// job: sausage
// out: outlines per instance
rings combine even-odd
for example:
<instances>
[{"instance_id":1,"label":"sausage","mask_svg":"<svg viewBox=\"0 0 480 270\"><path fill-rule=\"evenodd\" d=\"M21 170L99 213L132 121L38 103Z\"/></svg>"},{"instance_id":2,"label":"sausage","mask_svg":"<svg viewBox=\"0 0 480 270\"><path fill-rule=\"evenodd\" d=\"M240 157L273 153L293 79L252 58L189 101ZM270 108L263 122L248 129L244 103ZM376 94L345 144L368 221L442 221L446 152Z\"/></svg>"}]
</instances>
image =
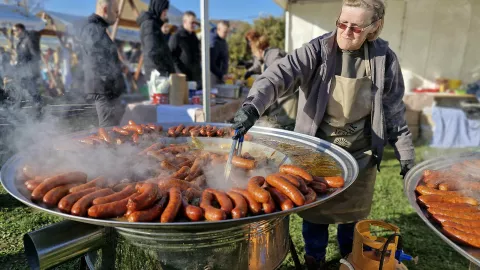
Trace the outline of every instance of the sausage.
<instances>
[{"instance_id":1,"label":"sausage","mask_svg":"<svg viewBox=\"0 0 480 270\"><path fill-rule=\"evenodd\" d=\"M247 133L247 134L244 135L244 141L252 141L254 139L253 135Z\"/></svg>"},{"instance_id":2,"label":"sausage","mask_svg":"<svg viewBox=\"0 0 480 270\"><path fill-rule=\"evenodd\" d=\"M461 231L453 227L443 227L443 230L442 228L443 233L454 241L459 243L464 244L475 247L476 248L480 248L480 236L479 234L467 233Z\"/></svg>"},{"instance_id":3,"label":"sausage","mask_svg":"<svg viewBox=\"0 0 480 270\"><path fill-rule=\"evenodd\" d=\"M114 185L112 189L116 192L117 192L121 191L128 186L132 185L132 183L119 183L121 184Z\"/></svg>"},{"instance_id":4,"label":"sausage","mask_svg":"<svg viewBox=\"0 0 480 270\"><path fill-rule=\"evenodd\" d=\"M439 202L441 203L431 203L430 202L429 207L439 209L450 211L472 212L476 212L480 209L476 207L468 204L457 204L447 203L443 203Z\"/></svg>"},{"instance_id":5,"label":"sausage","mask_svg":"<svg viewBox=\"0 0 480 270\"><path fill-rule=\"evenodd\" d=\"M252 170L256 167L256 163L255 160L251 160L243 158L238 156L234 156L232 160L232 165L239 168L248 170Z\"/></svg>"},{"instance_id":6,"label":"sausage","mask_svg":"<svg viewBox=\"0 0 480 270\"><path fill-rule=\"evenodd\" d=\"M48 178L37 186L33 191L31 195L33 200L39 201L43 199L44 195L50 190L58 186L70 184L81 184L85 183L87 179L87 175L82 172L72 172L68 173L62 174Z\"/></svg>"},{"instance_id":7,"label":"sausage","mask_svg":"<svg viewBox=\"0 0 480 270\"><path fill-rule=\"evenodd\" d=\"M207 136L207 128L206 127L202 127L200 130L200 132L199 132L201 136L205 136L203 137Z\"/></svg>"},{"instance_id":8,"label":"sausage","mask_svg":"<svg viewBox=\"0 0 480 270\"><path fill-rule=\"evenodd\" d=\"M182 198L182 210L185 217L186 217L191 221L198 221L202 220L204 215L203 210L203 209L197 206L191 205L186 198Z\"/></svg>"},{"instance_id":9,"label":"sausage","mask_svg":"<svg viewBox=\"0 0 480 270\"><path fill-rule=\"evenodd\" d=\"M137 144L139 142L140 138L138 134L139 133L135 133L132 135L132 139L133 143Z\"/></svg>"},{"instance_id":10,"label":"sausage","mask_svg":"<svg viewBox=\"0 0 480 270\"><path fill-rule=\"evenodd\" d=\"M238 188L233 188L232 191L241 194L246 200L251 213L255 215L259 215L262 210L262 205L254 199L254 198L251 193L250 193L246 190Z\"/></svg>"},{"instance_id":11,"label":"sausage","mask_svg":"<svg viewBox=\"0 0 480 270\"><path fill-rule=\"evenodd\" d=\"M197 177L202 173L202 168L205 164L205 159L201 157L197 157L193 163L191 167L189 175L187 176L185 180L189 181L192 180Z\"/></svg>"},{"instance_id":12,"label":"sausage","mask_svg":"<svg viewBox=\"0 0 480 270\"><path fill-rule=\"evenodd\" d=\"M268 184L274 187L284 194L293 201L295 205L300 206L305 204L305 198L303 194L294 186L291 183L284 179L275 175L271 175L267 176L266 180Z\"/></svg>"},{"instance_id":13,"label":"sausage","mask_svg":"<svg viewBox=\"0 0 480 270\"><path fill-rule=\"evenodd\" d=\"M195 128L193 127L195 126L187 126L189 127L185 127L182 131L181 134L185 136L186 136L190 135L190 131Z\"/></svg>"},{"instance_id":14,"label":"sausage","mask_svg":"<svg viewBox=\"0 0 480 270\"><path fill-rule=\"evenodd\" d=\"M29 179L34 179L37 175L38 177L39 173L38 169L33 166L27 165L25 165L22 169L22 173Z\"/></svg>"},{"instance_id":15,"label":"sausage","mask_svg":"<svg viewBox=\"0 0 480 270\"><path fill-rule=\"evenodd\" d=\"M425 170L422 177L424 182L427 183L431 181L429 180L435 179L442 178L442 173L438 172L440 171L432 170Z\"/></svg>"},{"instance_id":16,"label":"sausage","mask_svg":"<svg viewBox=\"0 0 480 270\"><path fill-rule=\"evenodd\" d=\"M200 129L195 129L190 131L190 136L195 137L199 137L200 135Z\"/></svg>"},{"instance_id":17,"label":"sausage","mask_svg":"<svg viewBox=\"0 0 480 270\"><path fill-rule=\"evenodd\" d=\"M91 206L88 210L88 216L95 218L103 218L101 219L109 218L113 218L123 216L127 211L127 204L129 200L134 198L139 195L138 194L134 194L129 197L121 200L105 204Z\"/></svg>"},{"instance_id":18,"label":"sausage","mask_svg":"<svg viewBox=\"0 0 480 270\"><path fill-rule=\"evenodd\" d=\"M317 194L316 193L312 188L308 188L308 192L306 193L305 194L305 204L309 204L315 202L317 198Z\"/></svg>"},{"instance_id":19,"label":"sausage","mask_svg":"<svg viewBox=\"0 0 480 270\"><path fill-rule=\"evenodd\" d=\"M421 195L431 195L450 196L459 196L460 194L456 192L449 191L439 190L422 185L420 185L415 188L416 192Z\"/></svg>"},{"instance_id":20,"label":"sausage","mask_svg":"<svg viewBox=\"0 0 480 270\"><path fill-rule=\"evenodd\" d=\"M114 127L113 126L112 131L124 136L129 136L130 134L130 132L128 130L122 129L118 127Z\"/></svg>"},{"instance_id":21,"label":"sausage","mask_svg":"<svg viewBox=\"0 0 480 270\"><path fill-rule=\"evenodd\" d=\"M479 202L475 199L470 197L454 196L429 195L422 195L417 198L417 199L424 205L428 207L430 203L435 202L441 202L459 204L467 204L475 206L479 206Z\"/></svg>"},{"instance_id":22,"label":"sausage","mask_svg":"<svg viewBox=\"0 0 480 270\"><path fill-rule=\"evenodd\" d=\"M122 190L113 194L106 196L94 199L93 201L93 205L104 204L112 202L121 200L130 196L136 192L135 188L134 188L133 184L129 183Z\"/></svg>"},{"instance_id":23,"label":"sausage","mask_svg":"<svg viewBox=\"0 0 480 270\"><path fill-rule=\"evenodd\" d=\"M228 192L227 193L228 197L234 202L235 207L231 210L231 214L233 219L237 219L242 218L246 216L248 211L248 206L246 201L243 196L235 192L231 191L230 191Z\"/></svg>"},{"instance_id":24,"label":"sausage","mask_svg":"<svg viewBox=\"0 0 480 270\"><path fill-rule=\"evenodd\" d=\"M217 134L218 129L217 127L213 127L209 130L207 130L207 136L210 137L215 137Z\"/></svg>"},{"instance_id":25,"label":"sausage","mask_svg":"<svg viewBox=\"0 0 480 270\"><path fill-rule=\"evenodd\" d=\"M246 159L253 160L255 160L255 158L247 152L246 152L242 154L242 157Z\"/></svg>"},{"instance_id":26,"label":"sausage","mask_svg":"<svg viewBox=\"0 0 480 270\"><path fill-rule=\"evenodd\" d=\"M438 185L438 189L442 191L452 191L464 189L462 188L462 184L460 182L446 181L448 182L444 182Z\"/></svg>"},{"instance_id":27,"label":"sausage","mask_svg":"<svg viewBox=\"0 0 480 270\"><path fill-rule=\"evenodd\" d=\"M209 188L205 190L207 190L213 194L215 196L214 197L219 204L220 205L220 209L224 211L227 215L229 215L233 209L233 204L232 202L226 193L222 191L210 188Z\"/></svg>"},{"instance_id":28,"label":"sausage","mask_svg":"<svg viewBox=\"0 0 480 270\"><path fill-rule=\"evenodd\" d=\"M255 200L256 201L260 203L267 203L271 198L270 193L262 188L265 182L265 178L260 176L256 176L251 178L248 182L247 187L248 192L252 195Z\"/></svg>"},{"instance_id":29,"label":"sausage","mask_svg":"<svg viewBox=\"0 0 480 270\"><path fill-rule=\"evenodd\" d=\"M309 186L311 188L317 193L323 194L327 192L327 185L323 183L314 181L310 183Z\"/></svg>"},{"instance_id":30,"label":"sausage","mask_svg":"<svg viewBox=\"0 0 480 270\"><path fill-rule=\"evenodd\" d=\"M289 210L294 208L294 205L292 201L285 195L276 189L272 187L267 187L266 189L269 193L270 191L271 196L275 202L279 205L281 210L284 211Z\"/></svg>"},{"instance_id":31,"label":"sausage","mask_svg":"<svg viewBox=\"0 0 480 270\"><path fill-rule=\"evenodd\" d=\"M201 175L197 177L191 181L194 184L200 187L202 187L206 186L207 182L206 181L207 179L205 175Z\"/></svg>"},{"instance_id":32,"label":"sausage","mask_svg":"<svg viewBox=\"0 0 480 270\"><path fill-rule=\"evenodd\" d=\"M427 212L432 215L434 214L439 215L443 215L449 217L459 218L469 220L480 220L480 211L474 212L466 212L450 211L441 209L433 208L429 208L428 207Z\"/></svg>"},{"instance_id":33,"label":"sausage","mask_svg":"<svg viewBox=\"0 0 480 270\"><path fill-rule=\"evenodd\" d=\"M198 190L202 190L200 187L192 183L188 182L184 180L169 178L170 179L159 181L158 183L158 187L162 190L168 190L173 187L177 187L180 188L181 191L185 191L190 188Z\"/></svg>"},{"instance_id":34,"label":"sausage","mask_svg":"<svg viewBox=\"0 0 480 270\"><path fill-rule=\"evenodd\" d=\"M158 149L162 147L162 144L160 143L155 143L153 144L147 148L141 151L138 155L146 155L148 152L157 150Z\"/></svg>"},{"instance_id":35,"label":"sausage","mask_svg":"<svg viewBox=\"0 0 480 270\"><path fill-rule=\"evenodd\" d=\"M98 190L95 186L91 188L85 189L80 191L74 192L65 196L58 202L58 209L65 213L70 213L72 206L80 199L86 195L92 193L97 190Z\"/></svg>"},{"instance_id":36,"label":"sausage","mask_svg":"<svg viewBox=\"0 0 480 270\"><path fill-rule=\"evenodd\" d=\"M166 160L163 160L160 165L162 169L168 170L172 170L177 171L180 169L178 168L170 162Z\"/></svg>"},{"instance_id":37,"label":"sausage","mask_svg":"<svg viewBox=\"0 0 480 270\"><path fill-rule=\"evenodd\" d=\"M180 124L175 130L175 134L177 137L181 135L183 130L185 127L183 124Z\"/></svg>"},{"instance_id":38,"label":"sausage","mask_svg":"<svg viewBox=\"0 0 480 270\"><path fill-rule=\"evenodd\" d=\"M189 202L195 198L201 198L202 194L202 191L191 188L189 188L184 192L184 196L187 200Z\"/></svg>"},{"instance_id":39,"label":"sausage","mask_svg":"<svg viewBox=\"0 0 480 270\"><path fill-rule=\"evenodd\" d=\"M182 205L182 195L180 189L177 187L169 188L168 203L166 207L161 216L160 221L162 223L166 223L173 222L175 219Z\"/></svg>"},{"instance_id":40,"label":"sausage","mask_svg":"<svg viewBox=\"0 0 480 270\"><path fill-rule=\"evenodd\" d=\"M218 129L217 132L217 137L223 137L225 133L224 129Z\"/></svg>"},{"instance_id":41,"label":"sausage","mask_svg":"<svg viewBox=\"0 0 480 270\"><path fill-rule=\"evenodd\" d=\"M87 213L88 208L92 205L94 199L101 197L107 196L114 193L111 189L107 188L106 189L102 189L86 195L79 199L72 207L71 212L73 215L80 216L85 216Z\"/></svg>"},{"instance_id":42,"label":"sausage","mask_svg":"<svg viewBox=\"0 0 480 270\"><path fill-rule=\"evenodd\" d=\"M24 183L27 190L32 191L37 187L43 182L46 180L41 178L39 179L33 179L29 180Z\"/></svg>"},{"instance_id":43,"label":"sausage","mask_svg":"<svg viewBox=\"0 0 480 270\"><path fill-rule=\"evenodd\" d=\"M193 161L191 160L187 160L184 162L179 164L178 167L183 168L181 167L185 167L185 166L190 168L193 164Z\"/></svg>"},{"instance_id":44,"label":"sausage","mask_svg":"<svg viewBox=\"0 0 480 270\"><path fill-rule=\"evenodd\" d=\"M297 166L291 165L282 165L281 167L280 165L279 171L282 173L295 175L300 177L306 181L308 183L312 182L314 180L313 179L312 175L303 169Z\"/></svg>"},{"instance_id":45,"label":"sausage","mask_svg":"<svg viewBox=\"0 0 480 270\"><path fill-rule=\"evenodd\" d=\"M112 143L112 138L110 136L104 128L99 128L98 131L98 135L100 138L101 139L110 144Z\"/></svg>"},{"instance_id":46,"label":"sausage","mask_svg":"<svg viewBox=\"0 0 480 270\"><path fill-rule=\"evenodd\" d=\"M262 204L263 210L265 213L265 214L269 214L275 212L276 210L276 206L274 201L271 197L270 200L266 203L264 203Z\"/></svg>"},{"instance_id":47,"label":"sausage","mask_svg":"<svg viewBox=\"0 0 480 270\"><path fill-rule=\"evenodd\" d=\"M327 188L342 188L344 185L344 181L343 177L339 176L333 176L329 177L314 177L314 181L320 182L326 184L327 186Z\"/></svg>"},{"instance_id":48,"label":"sausage","mask_svg":"<svg viewBox=\"0 0 480 270\"><path fill-rule=\"evenodd\" d=\"M457 218L441 215L434 214L430 216L437 222L441 224L443 224L448 221L456 223L464 226L473 227L480 227L480 221L478 220L472 220Z\"/></svg>"},{"instance_id":49,"label":"sausage","mask_svg":"<svg viewBox=\"0 0 480 270\"><path fill-rule=\"evenodd\" d=\"M129 199L127 205L127 209L133 212L146 209L152 206L158 198L159 189L157 185L153 183L145 183L141 185L137 184L136 188L139 193L136 197Z\"/></svg>"},{"instance_id":50,"label":"sausage","mask_svg":"<svg viewBox=\"0 0 480 270\"><path fill-rule=\"evenodd\" d=\"M471 233L480 235L480 227L472 227L460 224L451 221L447 221L443 223L442 226L447 227L453 227L457 229L466 233Z\"/></svg>"},{"instance_id":51,"label":"sausage","mask_svg":"<svg viewBox=\"0 0 480 270\"><path fill-rule=\"evenodd\" d=\"M164 211L167 200L168 197L165 196L160 199L152 208L146 210L136 211L129 214L127 218L129 222L150 222L159 218L163 212Z\"/></svg>"},{"instance_id":52,"label":"sausage","mask_svg":"<svg viewBox=\"0 0 480 270\"><path fill-rule=\"evenodd\" d=\"M204 216L207 221L216 221L225 220L226 218L226 213L221 209L216 208L212 206L212 202L214 198L214 194L207 190L204 190L202 194L201 203L200 201L200 206L204 211Z\"/></svg>"},{"instance_id":53,"label":"sausage","mask_svg":"<svg viewBox=\"0 0 480 270\"><path fill-rule=\"evenodd\" d=\"M53 207L57 205L59 201L69 193L69 189L73 186L71 185L66 185L62 186L59 186L54 188L47 192L43 198L43 202L49 207Z\"/></svg>"},{"instance_id":54,"label":"sausage","mask_svg":"<svg viewBox=\"0 0 480 270\"><path fill-rule=\"evenodd\" d=\"M140 135L142 135L144 132L143 127L140 126L133 121L131 120L129 120L128 125L131 131L133 131Z\"/></svg>"},{"instance_id":55,"label":"sausage","mask_svg":"<svg viewBox=\"0 0 480 270\"><path fill-rule=\"evenodd\" d=\"M176 129L176 127L172 127L168 129L167 134L171 137L176 137L175 131Z\"/></svg>"},{"instance_id":56,"label":"sausage","mask_svg":"<svg viewBox=\"0 0 480 270\"><path fill-rule=\"evenodd\" d=\"M80 191L94 187L102 187L105 185L106 179L103 177L98 177L84 184L80 185L70 188L69 192L72 193L78 192Z\"/></svg>"},{"instance_id":57,"label":"sausage","mask_svg":"<svg viewBox=\"0 0 480 270\"><path fill-rule=\"evenodd\" d=\"M296 187L304 194L308 193L308 188L304 180L298 176L286 174L281 173L280 176L281 176L287 180Z\"/></svg>"},{"instance_id":58,"label":"sausage","mask_svg":"<svg viewBox=\"0 0 480 270\"><path fill-rule=\"evenodd\" d=\"M181 168L171 176L172 178L181 179L185 179L188 175L190 171L190 168L186 166L185 166Z\"/></svg>"}]
</instances>

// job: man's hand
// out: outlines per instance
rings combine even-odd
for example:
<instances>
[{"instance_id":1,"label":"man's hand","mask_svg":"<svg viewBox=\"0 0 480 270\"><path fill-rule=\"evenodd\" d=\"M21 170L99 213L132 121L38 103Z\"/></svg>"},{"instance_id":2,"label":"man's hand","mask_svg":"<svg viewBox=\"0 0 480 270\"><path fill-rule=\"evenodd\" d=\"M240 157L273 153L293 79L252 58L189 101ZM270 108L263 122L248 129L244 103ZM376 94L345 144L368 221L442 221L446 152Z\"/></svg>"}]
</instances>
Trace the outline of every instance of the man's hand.
<instances>
[{"instance_id":1,"label":"man's hand","mask_svg":"<svg viewBox=\"0 0 480 270\"><path fill-rule=\"evenodd\" d=\"M411 168L412 169L415 165L415 160L402 160L400 161L401 169L400 176L401 174L404 179L405 177L405 176Z\"/></svg>"},{"instance_id":2,"label":"man's hand","mask_svg":"<svg viewBox=\"0 0 480 270\"><path fill-rule=\"evenodd\" d=\"M234 119L234 122L232 126L233 129L238 130L237 134L234 138L238 138L246 134L248 131L255 123L259 118L259 114L256 108L252 105L246 105L236 112Z\"/></svg>"}]
</instances>

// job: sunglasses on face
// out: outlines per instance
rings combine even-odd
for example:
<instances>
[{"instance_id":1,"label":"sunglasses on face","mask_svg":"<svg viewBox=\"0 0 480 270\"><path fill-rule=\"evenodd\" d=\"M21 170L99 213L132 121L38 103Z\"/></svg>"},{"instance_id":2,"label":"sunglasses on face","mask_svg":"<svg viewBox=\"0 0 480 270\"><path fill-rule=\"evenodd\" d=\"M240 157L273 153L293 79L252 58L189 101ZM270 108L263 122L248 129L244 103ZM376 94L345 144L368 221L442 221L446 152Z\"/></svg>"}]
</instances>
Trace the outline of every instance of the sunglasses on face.
<instances>
[{"instance_id":1,"label":"sunglasses on face","mask_svg":"<svg viewBox=\"0 0 480 270\"><path fill-rule=\"evenodd\" d=\"M361 33L371 26L376 22L379 20L377 20L373 22L367 26L363 27L355 26L349 26L345 23L342 23L337 20L336 22L336 26L341 29L344 30L350 29L353 32L357 34L359 34Z\"/></svg>"}]
</instances>

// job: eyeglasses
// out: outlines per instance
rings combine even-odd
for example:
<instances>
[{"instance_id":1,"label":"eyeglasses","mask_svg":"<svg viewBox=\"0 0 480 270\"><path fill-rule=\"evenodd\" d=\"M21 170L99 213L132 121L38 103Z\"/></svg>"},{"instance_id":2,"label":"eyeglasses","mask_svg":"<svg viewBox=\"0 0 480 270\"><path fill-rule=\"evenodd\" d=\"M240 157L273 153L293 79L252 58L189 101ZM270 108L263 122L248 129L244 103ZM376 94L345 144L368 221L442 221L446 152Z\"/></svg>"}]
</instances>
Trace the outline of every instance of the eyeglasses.
<instances>
[{"instance_id":1,"label":"eyeglasses","mask_svg":"<svg viewBox=\"0 0 480 270\"><path fill-rule=\"evenodd\" d=\"M373 22L367 26L363 27L364 28L357 26L348 26L348 25L344 23L340 23L337 19L336 24L336 26L341 29L344 30L348 29L353 30L351 31L357 34L359 34L361 33L378 21L379 20L377 20Z\"/></svg>"}]
</instances>

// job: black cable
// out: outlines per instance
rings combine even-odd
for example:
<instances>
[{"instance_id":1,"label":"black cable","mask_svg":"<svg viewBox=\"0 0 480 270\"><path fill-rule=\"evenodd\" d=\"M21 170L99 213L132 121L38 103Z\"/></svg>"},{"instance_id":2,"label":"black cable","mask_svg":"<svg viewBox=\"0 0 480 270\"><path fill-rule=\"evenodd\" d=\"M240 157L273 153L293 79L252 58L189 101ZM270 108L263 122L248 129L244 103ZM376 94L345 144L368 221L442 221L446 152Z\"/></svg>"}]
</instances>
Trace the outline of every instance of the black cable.
<instances>
[{"instance_id":1,"label":"black cable","mask_svg":"<svg viewBox=\"0 0 480 270\"><path fill-rule=\"evenodd\" d=\"M393 234L389 236L383 247L381 254L380 264L379 266L379 270L383 270L383 265L387 249L387 248L391 241L392 242L395 237L398 236L399 238L399 243L400 241L401 235L398 233L393 233ZM395 260L395 254L392 254L393 256Z\"/></svg>"}]
</instances>

